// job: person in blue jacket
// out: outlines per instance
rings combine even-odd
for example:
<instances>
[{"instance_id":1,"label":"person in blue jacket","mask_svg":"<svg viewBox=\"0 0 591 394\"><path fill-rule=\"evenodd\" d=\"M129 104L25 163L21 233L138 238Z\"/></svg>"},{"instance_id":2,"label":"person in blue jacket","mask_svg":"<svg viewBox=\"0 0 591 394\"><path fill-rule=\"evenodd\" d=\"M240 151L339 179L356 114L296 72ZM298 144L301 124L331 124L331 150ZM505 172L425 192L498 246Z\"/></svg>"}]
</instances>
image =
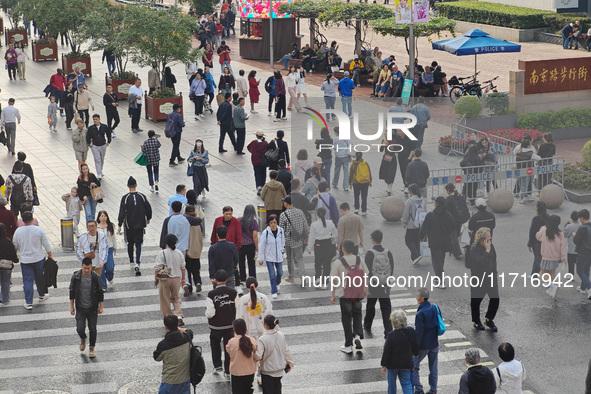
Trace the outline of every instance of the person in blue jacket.
<instances>
[{"instance_id":1,"label":"person in blue jacket","mask_svg":"<svg viewBox=\"0 0 591 394\"><path fill-rule=\"evenodd\" d=\"M213 108L212 110L211 104L214 98L214 93L217 86L215 82L212 74L211 74L209 66L204 66L204 78L206 85L205 91L205 95L209 97L205 101L204 99L205 109L210 111L210 113L213 113Z\"/></svg>"},{"instance_id":2,"label":"person in blue jacket","mask_svg":"<svg viewBox=\"0 0 591 394\"><path fill-rule=\"evenodd\" d=\"M428 301L431 292L426 288L419 288L416 298L419 305L415 319L415 328L417 341L419 342L419 355L414 357L413 356L414 368L413 376L415 393L423 393L423 387L420 381L420 362L428 355L429 371L429 382L430 390L426 393L437 393L438 365L438 353L439 349L438 336L438 314L440 314L439 307L433 304Z\"/></svg>"}]
</instances>

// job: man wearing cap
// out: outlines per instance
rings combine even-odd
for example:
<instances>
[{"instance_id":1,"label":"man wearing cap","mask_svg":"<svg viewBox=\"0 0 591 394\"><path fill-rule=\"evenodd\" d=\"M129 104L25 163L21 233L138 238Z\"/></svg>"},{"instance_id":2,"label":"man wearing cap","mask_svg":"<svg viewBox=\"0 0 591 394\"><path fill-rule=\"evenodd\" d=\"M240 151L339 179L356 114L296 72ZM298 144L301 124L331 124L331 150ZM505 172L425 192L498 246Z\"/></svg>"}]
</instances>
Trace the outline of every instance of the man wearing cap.
<instances>
[{"instance_id":1,"label":"man wearing cap","mask_svg":"<svg viewBox=\"0 0 591 394\"><path fill-rule=\"evenodd\" d=\"M171 138L172 146L173 144L171 155L169 162L170 166L176 166L175 160L179 159L178 160L178 164L182 163L185 159L180 156L180 149L179 149L181 138L181 134L185 125L183 118L181 114L182 105L178 104L173 104L173 112L168 115L167 124L170 119L172 122L172 127L174 132Z\"/></svg>"},{"instance_id":2,"label":"man wearing cap","mask_svg":"<svg viewBox=\"0 0 591 394\"><path fill-rule=\"evenodd\" d=\"M460 380L460 385L458 394L469 394L473 393L484 394L494 394L497 388L495 378L491 369L480 364L480 354L478 349L474 348L470 348L465 353L465 360L468 366L468 370L463 374Z\"/></svg>"},{"instance_id":3,"label":"man wearing cap","mask_svg":"<svg viewBox=\"0 0 591 394\"><path fill-rule=\"evenodd\" d=\"M217 123L220 127L220 133L218 149L219 153L228 152L223 147L226 133L228 135L233 146L236 151L237 149L236 143L234 135L230 130L232 119L232 103L231 105L232 96L230 93L226 93L224 97L224 102L221 103L217 111L216 115L217 119Z\"/></svg>"},{"instance_id":4,"label":"man wearing cap","mask_svg":"<svg viewBox=\"0 0 591 394\"><path fill-rule=\"evenodd\" d=\"M132 118L131 123L131 128L133 133L144 131L139 128L139 121L140 119L144 93L141 87L141 79L137 78L134 85L129 90L128 103L130 103L129 111ZM131 100L133 101L135 96L135 101L132 106Z\"/></svg>"},{"instance_id":5,"label":"man wearing cap","mask_svg":"<svg viewBox=\"0 0 591 394\"><path fill-rule=\"evenodd\" d=\"M362 71L365 71L363 62L360 60L357 54L354 54L354 59L350 64L349 68L350 70L353 74L353 79L355 83L359 88L360 85L360 81L359 76Z\"/></svg>"},{"instance_id":6,"label":"man wearing cap","mask_svg":"<svg viewBox=\"0 0 591 394\"><path fill-rule=\"evenodd\" d=\"M9 98L8 106L2 109L0 119L0 129L4 130L5 128L7 141L6 144L9 153L11 153L14 157L15 153L16 124L17 120L19 125L21 121L20 111L14 106L15 100L14 98Z\"/></svg>"},{"instance_id":7,"label":"man wearing cap","mask_svg":"<svg viewBox=\"0 0 591 394\"><path fill-rule=\"evenodd\" d=\"M470 245L474 244L474 237L479 228L486 227L491 230L491 236L493 235L493 231L496 225L496 219L494 214L486 210L487 204L485 198L479 198L474 202L477 208L477 212L473 214L468 223L468 228L470 232Z\"/></svg>"},{"instance_id":8,"label":"man wearing cap","mask_svg":"<svg viewBox=\"0 0 591 394\"><path fill-rule=\"evenodd\" d=\"M308 181L313 175L313 172L315 172L314 168L318 168L319 177L324 178L323 175L323 162L321 158L319 157L315 157L314 161L313 166L308 169L305 173L304 182Z\"/></svg>"},{"instance_id":9,"label":"man wearing cap","mask_svg":"<svg viewBox=\"0 0 591 394\"><path fill-rule=\"evenodd\" d=\"M284 280L293 283L295 274L294 265L298 267L300 278L306 275L303 260L303 253L304 243L308 236L309 230L308 223L304 214L300 209L293 207L291 196L286 196L283 200L283 204L285 211L280 215L279 226L285 230L286 241L285 250L286 250L289 276Z\"/></svg>"},{"instance_id":10,"label":"man wearing cap","mask_svg":"<svg viewBox=\"0 0 591 394\"><path fill-rule=\"evenodd\" d=\"M128 253L130 261L130 265L134 267L137 276L141 275L140 269L143 238L146 226L150 221L152 217L152 208L145 195L141 193L137 192L137 183L135 179L130 176L127 183L129 189L129 193L125 194L121 200L118 218L118 234L121 234L121 227L125 221L125 235L128 248ZM135 266L134 265L134 245L136 253Z\"/></svg>"},{"instance_id":11,"label":"man wearing cap","mask_svg":"<svg viewBox=\"0 0 591 394\"><path fill-rule=\"evenodd\" d=\"M346 114L351 118L353 117L352 112L353 89L355 89L355 86L353 82L350 78L350 74L349 71L344 71L344 78L339 82L338 87L341 97L342 107L342 111Z\"/></svg>"},{"instance_id":12,"label":"man wearing cap","mask_svg":"<svg viewBox=\"0 0 591 394\"><path fill-rule=\"evenodd\" d=\"M102 171L107 148L110 143L112 137L108 127L100 122L100 115L94 113L93 118L93 125L88 128L86 138L88 144L93 154L94 158L97 178L101 180L103 176L103 172Z\"/></svg>"}]
</instances>

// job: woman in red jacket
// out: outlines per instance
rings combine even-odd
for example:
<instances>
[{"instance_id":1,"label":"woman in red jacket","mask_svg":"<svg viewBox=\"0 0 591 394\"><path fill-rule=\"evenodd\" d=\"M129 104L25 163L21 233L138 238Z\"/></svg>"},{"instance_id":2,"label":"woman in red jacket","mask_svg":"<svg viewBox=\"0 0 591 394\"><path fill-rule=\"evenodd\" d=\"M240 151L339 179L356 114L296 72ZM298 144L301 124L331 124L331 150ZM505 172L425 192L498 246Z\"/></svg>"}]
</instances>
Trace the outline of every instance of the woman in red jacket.
<instances>
[{"instance_id":1,"label":"woman in red jacket","mask_svg":"<svg viewBox=\"0 0 591 394\"><path fill-rule=\"evenodd\" d=\"M247 147L248 151L251 152L251 162L253 166L255 177L255 181L257 189L257 195L260 195L263 187L266 181L266 167L263 163L263 157L267 150L268 144L265 140L264 133L262 130L258 130L255 132L256 140L253 140Z\"/></svg>"},{"instance_id":2,"label":"woman in red jacket","mask_svg":"<svg viewBox=\"0 0 591 394\"><path fill-rule=\"evenodd\" d=\"M252 70L248 76L249 90L249 94L251 110L250 113L254 114L258 113L257 112L254 107L255 103L258 103L260 94L258 87L260 83L260 79L258 80L255 79L256 75L256 71Z\"/></svg>"}]
</instances>

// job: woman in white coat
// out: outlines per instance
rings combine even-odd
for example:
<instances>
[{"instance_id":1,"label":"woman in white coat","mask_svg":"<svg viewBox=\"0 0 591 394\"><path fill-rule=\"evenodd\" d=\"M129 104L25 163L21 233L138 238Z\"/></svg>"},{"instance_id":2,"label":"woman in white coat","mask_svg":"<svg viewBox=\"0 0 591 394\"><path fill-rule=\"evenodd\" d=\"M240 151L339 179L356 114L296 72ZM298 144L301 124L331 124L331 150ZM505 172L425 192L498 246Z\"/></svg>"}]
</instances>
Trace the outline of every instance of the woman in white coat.
<instances>
[{"instance_id":1,"label":"woman in white coat","mask_svg":"<svg viewBox=\"0 0 591 394\"><path fill-rule=\"evenodd\" d=\"M284 334L276 328L280 321L270 314L265 317L264 322L265 333L259 338L257 349L254 355L254 361L261 361L260 369L262 377L262 382L263 394L280 394L282 386L281 382L284 372L288 373L293 368L294 364L289 348L286 342Z\"/></svg>"},{"instance_id":2,"label":"woman in white coat","mask_svg":"<svg viewBox=\"0 0 591 394\"><path fill-rule=\"evenodd\" d=\"M248 335L258 339L264 332L264 319L268 314L272 314L272 304L266 295L256 290L258 287L258 283L256 278L251 276L246 279L246 287L250 291L241 297L237 306L236 318L241 318L246 321Z\"/></svg>"},{"instance_id":3,"label":"woman in white coat","mask_svg":"<svg viewBox=\"0 0 591 394\"><path fill-rule=\"evenodd\" d=\"M260 266L266 261L271 285L272 298L276 299L279 292L279 287L283 273L283 254L285 250L285 234L283 229L278 226L278 219L276 215L272 214L267 219L267 228L261 234L259 241L258 258Z\"/></svg>"},{"instance_id":4,"label":"woman in white coat","mask_svg":"<svg viewBox=\"0 0 591 394\"><path fill-rule=\"evenodd\" d=\"M512 345L507 342L503 342L498 349L499 356L503 361L498 367L493 370L493 374L495 378L497 390L496 394L522 394L522 383L526 378L526 372L521 362L514 359L515 355L515 351Z\"/></svg>"}]
</instances>

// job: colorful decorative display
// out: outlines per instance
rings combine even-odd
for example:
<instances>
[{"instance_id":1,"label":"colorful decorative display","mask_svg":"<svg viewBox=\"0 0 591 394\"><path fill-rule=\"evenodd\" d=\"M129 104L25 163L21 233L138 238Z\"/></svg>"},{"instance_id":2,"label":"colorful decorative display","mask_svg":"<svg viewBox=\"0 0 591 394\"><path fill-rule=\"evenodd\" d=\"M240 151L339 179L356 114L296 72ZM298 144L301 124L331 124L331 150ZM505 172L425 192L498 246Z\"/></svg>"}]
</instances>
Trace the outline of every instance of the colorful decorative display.
<instances>
[{"instance_id":1,"label":"colorful decorative display","mask_svg":"<svg viewBox=\"0 0 591 394\"><path fill-rule=\"evenodd\" d=\"M295 0L279 1L249 0L238 0L240 16L244 18L269 18L270 16L271 2L272 4L273 14L273 18L288 18L293 17L293 15L279 12L278 7L283 3L291 3Z\"/></svg>"}]
</instances>

